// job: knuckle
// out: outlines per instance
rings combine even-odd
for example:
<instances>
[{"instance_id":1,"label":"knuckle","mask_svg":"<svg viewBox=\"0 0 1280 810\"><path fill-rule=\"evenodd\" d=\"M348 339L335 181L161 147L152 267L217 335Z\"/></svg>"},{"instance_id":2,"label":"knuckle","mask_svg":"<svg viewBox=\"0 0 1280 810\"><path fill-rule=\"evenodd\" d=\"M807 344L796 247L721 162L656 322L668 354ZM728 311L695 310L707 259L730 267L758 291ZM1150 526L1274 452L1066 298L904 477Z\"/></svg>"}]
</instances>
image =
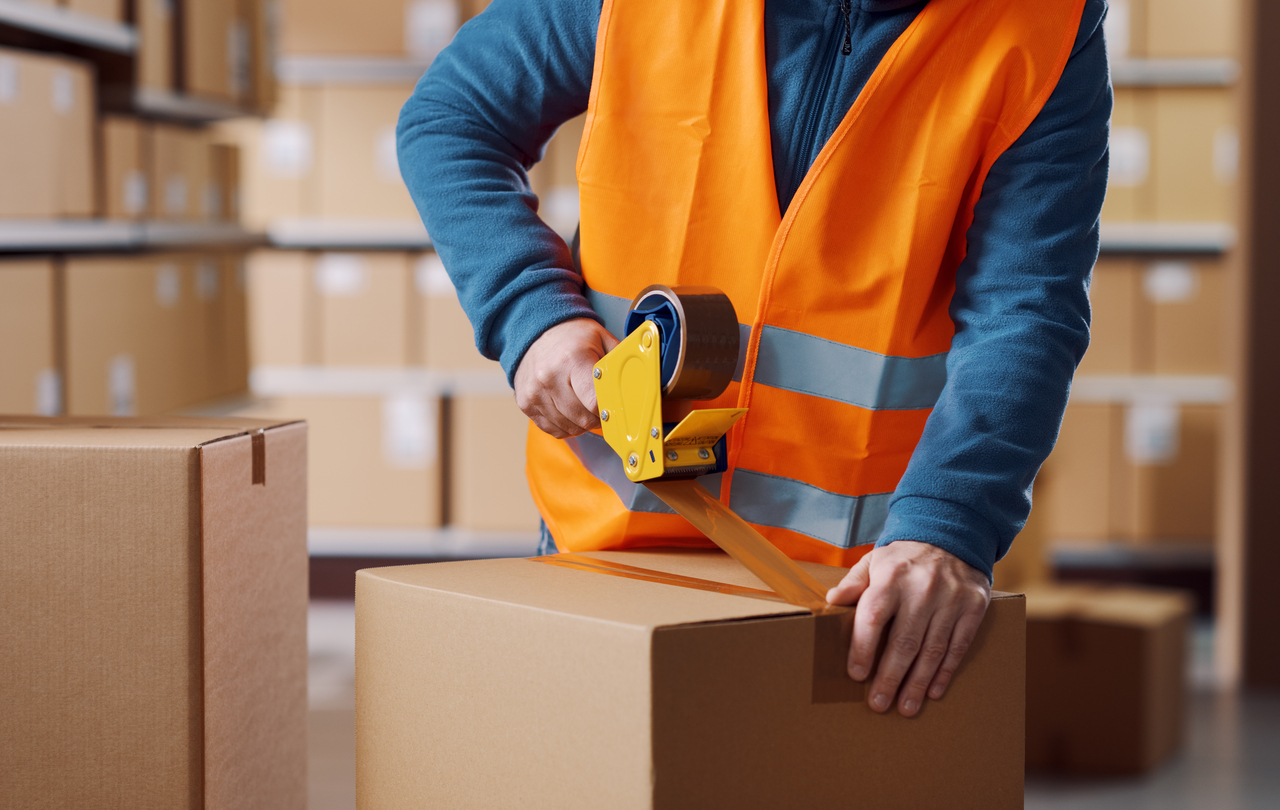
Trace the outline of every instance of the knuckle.
<instances>
[{"instance_id":1,"label":"knuckle","mask_svg":"<svg viewBox=\"0 0 1280 810\"><path fill-rule=\"evenodd\" d=\"M912 635L906 634L895 637L892 641L892 648L896 652L906 656L913 656L920 650L920 643L919 639Z\"/></svg>"},{"instance_id":2,"label":"knuckle","mask_svg":"<svg viewBox=\"0 0 1280 810\"><path fill-rule=\"evenodd\" d=\"M948 649L946 645L938 642L929 642L924 645L920 652L920 656L923 660L930 661L936 661L942 659L945 655Z\"/></svg>"}]
</instances>

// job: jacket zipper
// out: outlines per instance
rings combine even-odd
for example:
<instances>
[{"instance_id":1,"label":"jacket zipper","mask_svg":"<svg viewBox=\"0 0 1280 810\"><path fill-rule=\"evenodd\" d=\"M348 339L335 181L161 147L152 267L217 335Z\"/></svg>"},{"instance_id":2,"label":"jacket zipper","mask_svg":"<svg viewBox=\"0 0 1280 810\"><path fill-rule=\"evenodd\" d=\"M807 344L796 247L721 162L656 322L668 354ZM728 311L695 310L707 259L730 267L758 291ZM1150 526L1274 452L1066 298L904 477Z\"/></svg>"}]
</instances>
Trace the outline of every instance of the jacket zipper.
<instances>
[{"instance_id":1,"label":"jacket zipper","mask_svg":"<svg viewBox=\"0 0 1280 810\"><path fill-rule=\"evenodd\" d=\"M812 99L807 112L803 141L805 148L803 155L807 160L806 167L812 163L812 159L816 157L815 142L818 124L822 111L826 107L835 65L835 53L834 42L830 42L825 51L818 88ZM840 53L847 55L851 52L851 0L839 0L840 10L844 20L844 38Z\"/></svg>"}]
</instances>

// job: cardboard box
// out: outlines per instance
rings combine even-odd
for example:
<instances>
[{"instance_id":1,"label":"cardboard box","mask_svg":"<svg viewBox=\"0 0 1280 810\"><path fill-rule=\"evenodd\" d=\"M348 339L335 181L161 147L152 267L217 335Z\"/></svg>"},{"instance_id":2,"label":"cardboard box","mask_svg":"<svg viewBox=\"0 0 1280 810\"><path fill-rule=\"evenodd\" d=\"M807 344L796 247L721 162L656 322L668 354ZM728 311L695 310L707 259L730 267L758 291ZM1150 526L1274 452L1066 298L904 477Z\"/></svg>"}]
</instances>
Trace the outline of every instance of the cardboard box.
<instances>
[{"instance_id":1,"label":"cardboard box","mask_svg":"<svg viewBox=\"0 0 1280 810\"><path fill-rule=\"evenodd\" d=\"M316 317L315 288L310 282L312 260L306 252L259 250L250 255L247 263L250 360L252 366L298 366L318 364L319 325Z\"/></svg>"},{"instance_id":2,"label":"cardboard box","mask_svg":"<svg viewBox=\"0 0 1280 810\"><path fill-rule=\"evenodd\" d=\"M612 576L516 558L364 570L357 573L357 801L363 810L410 807L663 808L848 806L851 796L866 807L1021 808L1023 800L1024 605L1021 596L994 597L973 649L947 695L913 719L870 712L862 688L845 673L849 611L818 617L782 603L676 586L669 580ZM759 589L759 581L719 552L595 552L583 558ZM835 584L844 570L805 564L824 583Z\"/></svg>"},{"instance_id":3,"label":"cardboard box","mask_svg":"<svg viewBox=\"0 0 1280 810\"><path fill-rule=\"evenodd\" d=\"M261 418L305 418L309 427L309 525L331 527L424 529L440 526L441 487L439 449L439 408L436 398L406 395L383 397L286 397L264 401L241 413Z\"/></svg>"},{"instance_id":4,"label":"cardboard box","mask_svg":"<svg viewBox=\"0 0 1280 810\"><path fill-rule=\"evenodd\" d=\"M463 10L458 0L370 0L356 5L338 0L282 0L281 48L284 53L301 55L402 56L426 61L433 57L450 41L463 19Z\"/></svg>"},{"instance_id":5,"label":"cardboard box","mask_svg":"<svg viewBox=\"0 0 1280 810\"><path fill-rule=\"evenodd\" d=\"M1145 0L1145 57L1156 58L1234 57L1242 52L1242 19L1243 5L1241 0L1218 0L1208 3L1198 0Z\"/></svg>"},{"instance_id":6,"label":"cardboard box","mask_svg":"<svg viewBox=\"0 0 1280 810\"><path fill-rule=\"evenodd\" d=\"M407 364L409 349L408 318L411 305L409 265L405 253L323 253L316 255L311 275L316 292L317 312L320 331L320 363L331 366L380 366L401 367Z\"/></svg>"},{"instance_id":7,"label":"cardboard box","mask_svg":"<svg viewBox=\"0 0 1280 810\"><path fill-rule=\"evenodd\" d=\"M1156 189L1152 179L1156 134L1153 90L1137 88L1117 88L1115 92L1110 135L1110 162L1107 192L1102 211L1103 221L1144 221L1154 218Z\"/></svg>"},{"instance_id":8,"label":"cardboard box","mask_svg":"<svg viewBox=\"0 0 1280 810\"><path fill-rule=\"evenodd\" d=\"M175 74L177 47L175 6L178 0L135 0L131 4L134 24L138 34L138 43L135 60L135 81L140 88L156 91L172 91L176 89Z\"/></svg>"},{"instance_id":9,"label":"cardboard box","mask_svg":"<svg viewBox=\"0 0 1280 810\"><path fill-rule=\"evenodd\" d=\"M260 114L270 114L275 108L277 97L277 85L275 69L278 57L278 46L279 10L276 0L240 0L240 14L246 25L248 41L248 92L243 101L247 108Z\"/></svg>"},{"instance_id":10,"label":"cardboard box","mask_svg":"<svg viewBox=\"0 0 1280 810\"><path fill-rule=\"evenodd\" d=\"M125 20L125 0L62 0L62 4L70 10L112 21L120 22Z\"/></svg>"},{"instance_id":11,"label":"cardboard box","mask_svg":"<svg viewBox=\"0 0 1280 810\"><path fill-rule=\"evenodd\" d=\"M0 175L6 179L0 188L0 217L23 217L44 218L93 216L95 205L95 138L93 116L96 107L92 66L75 60L0 48L0 141L6 147L0 151Z\"/></svg>"},{"instance_id":12,"label":"cardboard box","mask_svg":"<svg viewBox=\"0 0 1280 810\"><path fill-rule=\"evenodd\" d=\"M199 300L197 257L189 255L149 255L102 258L68 258L65 265L66 391L68 413L75 415L154 415L197 404L211 395L206 326L207 306Z\"/></svg>"},{"instance_id":13,"label":"cardboard box","mask_svg":"<svg viewBox=\"0 0 1280 810\"><path fill-rule=\"evenodd\" d=\"M218 195L213 191L214 171L210 135L203 130L173 125L157 124L152 127L150 154L150 173L156 187L152 195L150 216L155 219L197 221L208 221L216 218L221 205Z\"/></svg>"},{"instance_id":14,"label":"cardboard box","mask_svg":"<svg viewBox=\"0 0 1280 810\"><path fill-rule=\"evenodd\" d=\"M1154 93L1153 128L1155 143L1152 180L1155 187L1153 218L1168 221L1235 221L1237 213L1236 201L1240 154L1239 132L1240 114L1236 94L1232 88L1159 88L1149 92Z\"/></svg>"},{"instance_id":15,"label":"cardboard box","mask_svg":"<svg viewBox=\"0 0 1280 810\"><path fill-rule=\"evenodd\" d=\"M0 547L6 563L0 569L0 717L0 805L7 807L249 808L303 810L306 804L306 643L305 426L243 420L44 420L6 416L0 440Z\"/></svg>"},{"instance_id":16,"label":"cardboard box","mask_svg":"<svg viewBox=\"0 0 1280 810\"><path fill-rule=\"evenodd\" d=\"M182 23L183 45L182 50L184 89L188 95L236 104L247 94L248 29L240 13L239 0L187 0L182 5Z\"/></svg>"},{"instance_id":17,"label":"cardboard box","mask_svg":"<svg viewBox=\"0 0 1280 810\"><path fill-rule=\"evenodd\" d=\"M1078 585L1029 588L1026 599L1026 761L1028 769L1099 775L1134 774L1152 770L1180 746L1184 725L1186 637L1192 601L1178 591Z\"/></svg>"},{"instance_id":18,"label":"cardboard box","mask_svg":"<svg viewBox=\"0 0 1280 810\"><path fill-rule=\"evenodd\" d=\"M248 390L249 363L247 257L241 254L228 254L221 257L222 297L221 330L222 338L218 355L222 362L220 369L221 377L214 395L223 396L242 393Z\"/></svg>"},{"instance_id":19,"label":"cardboard box","mask_svg":"<svg viewBox=\"0 0 1280 810\"><path fill-rule=\"evenodd\" d=\"M207 201L206 208L213 212L212 218L227 222L239 222L241 206L241 190L240 179L241 171L239 146L215 143L210 146L211 178L211 199Z\"/></svg>"},{"instance_id":20,"label":"cardboard box","mask_svg":"<svg viewBox=\"0 0 1280 810\"><path fill-rule=\"evenodd\" d=\"M100 119L99 132L100 173L98 210L104 218L135 220L145 217L150 207L151 186L147 153L149 134L143 122L137 118L115 115L105 115Z\"/></svg>"},{"instance_id":21,"label":"cardboard box","mask_svg":"<svg viewBox=\"0 0 1280 810\"><path fill-rule=\"evenodd\" d=\"M420 218L400 175L396 149L395 132L400 110L413 91L413 83L399 85L329 85L316 88L316 114L312 127L317 136L316 147L317 169L311 208L305 212L311 216L334 219L395 219L418 222Z\"/></svg>"},{"instance_id":22,"label":"cardboard box","mask_svg":"<svg viewBox=\"0 0 1280 810\"><path fill-rule=\"evenodd\" d=\"M1172 260L1150 261L1104 258L1095 266L1090 297L1093 314L1090 346L1077 372L1081 375L1114 374L1210 375L1224 373L1226 366L1225 346L1226 290L1228 269L1221 260Z\"/></svg>"},{"instance_id":23,"label":"cardboard box","mask_svg":"<svg viewBox=\"0 0 1280 810\"><path fill-rule=\"evenodd\" d=\"M266 228L278 219L296 218L308 215L313 211L317 139L317 134L313 124L317 95L315 89L282 85L273 118L263 121L244 119L216 125L215 136L219 141L239 145L242 155L242 201L241 220L250 228Z\"/></svg>"},{"instance_id":24,"label":"cardboard box","mask_svg":"<svg viewBox=\"0 0 1280 810\"><path fill-rule=\"evenodd\" d=\"M1036 482L1036 510L1043 510L1050 539L1145 542L1212 543L1216 528L1217 462L1222 417L1220 406L1151 401L1124 404L1072 403L1068 408L1057 444Z\"/></svg>"},{"instance_id":25,"label":"cardboard box","mask_svg":"<svg viewBox=\"0 0 1280 810\"><path fill-rule=\"evenodd\" d=\"M450 502L449 517L451 525L470 530L516 532L537 532L541 520L531 497L525 473L525 446L529 420L518 410L511 392L485 394L459 394L450 403L450 453L448 465Z\"/></svg>"},{"instance_id":26,"label":"cardboard box","mask_svg":"<svg viewBox=\"0 0 1280 810\"><path fill-rule=\"evenodd\" d=\"M434 252L418 255L414 263L414 299L416 304L411 321L413 351L411 355L411 362L436 370L486 369L497 375L503 374L499 365L480 354L475 344L474 331L458 300L457 293L439 257Z\"/></svg>"},{"instance_id":27,"label":"cardboard box","mask_svg":"<svg viewBox=\"0 0 1280 810\"><path fill-rule=\"evenodd\" d=\"M56 346L55 266L49 258L0 260L0 346L6 347L0 354L0 413L58 416L62 410L62 390Z\"/></svg>"}]
</instances>

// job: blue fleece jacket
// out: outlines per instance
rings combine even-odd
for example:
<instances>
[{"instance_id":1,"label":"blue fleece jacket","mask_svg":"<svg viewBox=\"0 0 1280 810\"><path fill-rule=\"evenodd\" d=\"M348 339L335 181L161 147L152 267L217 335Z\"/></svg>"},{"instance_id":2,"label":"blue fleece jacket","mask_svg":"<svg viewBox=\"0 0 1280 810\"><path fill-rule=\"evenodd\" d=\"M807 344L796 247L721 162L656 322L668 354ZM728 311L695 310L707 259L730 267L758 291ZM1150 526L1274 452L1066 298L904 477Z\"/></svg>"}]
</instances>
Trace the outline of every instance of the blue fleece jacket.
<instances>
[{"instance_id":1,"label":"blue fleece jacket","mask_svg":"<svg viewBox=\"0 0 1280 810\"><path fill-rule=\"evenodd\" d=\"M1087 0L1072 56L1052 97L1022 137L993 165L976 210L950 311L957 329L947 363L948 380L890 505L888 520L877 546L906 538L941 546L988 575L1028 518L1032 480L1055 443L1073 373L1088 344L1090 271L1097 257L1099 216L1106 185L1108 128L1112 99L1102 28L1105 0ZM571 318L598 318L586 302L565 241L539 219L527 174L560 124L587 110L601 0L494 0L486 11L465 25L422 78L401 114L398 137L401 171L474 328L477 346L484 355L500 361L510 379L529 345L548 328ZM854 0L849 22L852 53L841 54L846 25L838 0L766 0L765 29L772 148L778 199L784 211L812 163L888 49L929 0Z\"/></svg>"}]
</instances>

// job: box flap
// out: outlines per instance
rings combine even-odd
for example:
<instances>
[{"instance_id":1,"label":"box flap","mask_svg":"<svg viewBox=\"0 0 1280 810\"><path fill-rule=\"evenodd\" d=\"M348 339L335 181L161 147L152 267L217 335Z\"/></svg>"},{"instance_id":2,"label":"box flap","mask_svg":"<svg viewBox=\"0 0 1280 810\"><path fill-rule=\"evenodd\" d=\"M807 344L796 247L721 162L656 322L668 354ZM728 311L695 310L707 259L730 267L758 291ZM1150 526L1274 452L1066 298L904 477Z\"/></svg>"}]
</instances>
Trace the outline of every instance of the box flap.
<instances>
[{"instance_id":1,"label":"box flap","mask_svg":"<svg viewBox=\"0 0 1280 810\"><path fill-rule=\"evenodd\" d=\"M296 422L296 420L267 420L232 417L200 418L178 417L48 417L0 416L0 445L21 446L194 447L229 438L267 430Z\"/></svg>"},{"instance_id":2,"label":"box flap","mask_svg":"<svg viewBox=\"0 0 1280 810\"><path fill-rule=\"evenodd\" d=\"M1099 584L1073 584L1069 585L1038 585L1030 587L1027 592L1027 621L1046 621L1068 619L1137 627L1155 627L1185 616L1191 612L1192 604L1189 596L1181 591L1131 586L1119 586Z\"/></svg>"}]
</instances>

